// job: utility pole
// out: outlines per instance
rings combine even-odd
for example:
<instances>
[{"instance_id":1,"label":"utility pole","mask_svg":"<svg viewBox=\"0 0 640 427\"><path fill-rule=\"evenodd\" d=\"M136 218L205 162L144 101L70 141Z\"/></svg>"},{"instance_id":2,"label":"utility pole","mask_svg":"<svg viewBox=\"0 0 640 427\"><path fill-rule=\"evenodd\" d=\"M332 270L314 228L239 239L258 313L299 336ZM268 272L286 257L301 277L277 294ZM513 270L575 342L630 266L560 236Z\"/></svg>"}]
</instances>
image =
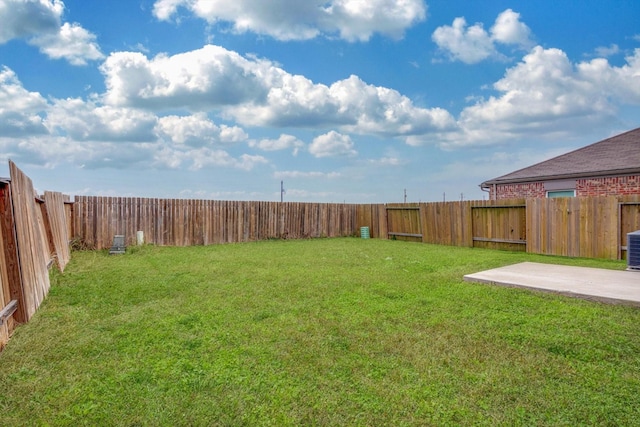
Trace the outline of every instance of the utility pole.
<instances>
[{"instance_id":1,"label":"utility pole","mask_svg":"<svg viewBox=\"0 0 640 427\"><path fill-rule=\"evenodd\" d=\"M285 193L285 190L283 185L283 181L281 179L281 187L280 191L281 195L281 204L283 201L283 197Z\"/></svg>"},{"instance_id":2,"label":"utility pole","mask_svg":"<svg viewBox=\"0 0 640 427\"><path fill-rule=\"evenodd\" d=\"M404 201L405 205L407 201L407 193L405 188L404 190Z\"/></svg>"}]
</instances>

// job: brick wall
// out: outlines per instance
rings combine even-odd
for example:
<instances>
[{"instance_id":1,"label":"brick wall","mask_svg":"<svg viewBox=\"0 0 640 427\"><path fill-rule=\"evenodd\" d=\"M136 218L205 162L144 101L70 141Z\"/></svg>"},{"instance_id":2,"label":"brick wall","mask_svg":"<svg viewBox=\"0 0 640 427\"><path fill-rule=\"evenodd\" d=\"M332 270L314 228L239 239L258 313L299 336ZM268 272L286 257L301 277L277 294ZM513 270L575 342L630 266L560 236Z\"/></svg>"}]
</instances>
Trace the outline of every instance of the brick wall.
<instances>
[{"instance_id":1,"label":"brick wall","mask_svg":"<svg viewBox=\"0 0 640 427\"><path fill-rule=\"evenodd\" d=\"M520 198L543 198L547 196L542 182L535 182L533 183L509 184L500 184L496 186L495 194L493 186L491 188L490 195L492 200Z\"/></svg>"},{"instance_id":2,"label":"brick wall","mask_svg":"<svg viewBox=\"0 0 640 427\"><path fill-rule=\"evenodd\" d=\"M576 183L576 196L595 196L618 195L629 195L640 194L640 175L600 178L594 178L578 179Z\"/></svg>"},{"instance_id":3,"label":"brick wall","mask_svg":"<svg viewBox=\"0 0 640 427\"><path fill-rule=\"evenodd\" d=\"M626 195L631 195L640 194L640 175L599 178L585 178L576 180L576 196L580 197L593 196ZM495 191L492 185L490 189L490 198L494 200L518 198L542 198L546 197L546 193L543 182L536 182L532 183L512 184L505 184L497 185Z\"/></svg>"}]
</instances>

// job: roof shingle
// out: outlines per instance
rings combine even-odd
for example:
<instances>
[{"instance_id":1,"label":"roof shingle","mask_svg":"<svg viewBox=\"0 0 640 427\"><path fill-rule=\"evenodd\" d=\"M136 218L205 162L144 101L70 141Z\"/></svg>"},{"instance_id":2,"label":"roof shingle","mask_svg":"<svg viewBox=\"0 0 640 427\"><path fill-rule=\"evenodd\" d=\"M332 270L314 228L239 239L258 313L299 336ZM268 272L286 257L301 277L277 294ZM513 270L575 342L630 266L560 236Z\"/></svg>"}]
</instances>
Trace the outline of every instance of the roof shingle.
<instances>
[{"instance_id":1,"label":"roof shingle","mask_svg":"<svg viewBox=\"0 0 640 427\"><path fill-rule=\"evenodd\" d=\"M606 176L621 174L640 173L640 127L556 157L510 173L484 182L480 185L484 187L494 184L540 181L545 180Z\"/></svg>"}]
</instances>

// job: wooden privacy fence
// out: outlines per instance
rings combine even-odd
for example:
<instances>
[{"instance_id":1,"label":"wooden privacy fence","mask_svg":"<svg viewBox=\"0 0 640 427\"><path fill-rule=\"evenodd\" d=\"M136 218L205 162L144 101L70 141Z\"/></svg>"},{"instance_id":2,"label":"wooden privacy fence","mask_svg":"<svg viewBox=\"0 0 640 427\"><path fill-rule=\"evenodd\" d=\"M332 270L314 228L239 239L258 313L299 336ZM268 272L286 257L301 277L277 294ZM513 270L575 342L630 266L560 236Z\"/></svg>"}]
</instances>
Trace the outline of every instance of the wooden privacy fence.
<instances>
[{"instance_id":1,"label":"wooden privacy fence","mask_svg":"<svg viewBox=\"0 0 640 427\"><path fill-rule=\"evenodd\" d=\"M357 205L341 204L256 202L106 197L76 196L74 206L74 236L88 248L101 249L111 247L114 235L124 235L126 245L135 244L137 232L142 230L145 242L161 245L182 246L255 241L273 238L304 238L350 236L357 234Z\"/></svg>"},{"instance_id":2,"label":"wooden privacy fence","mask_svg":"<svg viewBox=\"0 0 640 427\"><path fill-rule=\"evenodd\" d=\"M17 324L27 322L34 314L49 291L49 268L55 260L62 271L69 260L69 230L71 206L61 193L47 192L43 199L37 197L31 181L13 162L9 161L10 180L0 180L0 350L4 345Z\"/></svg>"},{"instance_id":3,"label":"wooden privacy fence","mask_svg":"<svg viewBox=\"0 0 640 427\"><path fill-rule=\"evenodd\" d=\"M386 239L394 239L455 246L469 246L504 249L505 248L525 250L526 236L524 200L503 200L495 202L485 201L442 202L411 204L358 205L358 224L369 226L371 236Z\"/></svg>"},{"instance_id":4,"label":"wooden privacy fence","mask_svg":"<svg viewBox=\"0 0 640 427\"><path fill-rule=\"evenodd\" d=\"M626 259L626 233L640 229L640 196L633 196L541 199L518 199L493 201L442 202L413 204L357 205L358 226L369 226L371 237L408 240L447 245L526 251L530 253L591 258Z\"/></svg>"},{"instance_id":5,"label":"wooden privacy fence","mask_svg":"<svg viewBox=\"0 0 640 427\"><path fill-rule=\"evenodd\" d=\"M404 204L343 204L248 202L76 196L74 206L73 235L90 248L103 249L111 246L114 235L125 235L127 245L135 244L137 231L143 231L146 243L181 246L253 241L274 238L301 238L347 236L357 235L361 226L369 226L371 238L394 239L448 245L525 251L531 253L580 257L624 259L626 254L626 234L640 228L640 196L540 199L518 199L494 201L471 201Z\"/></svg>"}]
</instances>

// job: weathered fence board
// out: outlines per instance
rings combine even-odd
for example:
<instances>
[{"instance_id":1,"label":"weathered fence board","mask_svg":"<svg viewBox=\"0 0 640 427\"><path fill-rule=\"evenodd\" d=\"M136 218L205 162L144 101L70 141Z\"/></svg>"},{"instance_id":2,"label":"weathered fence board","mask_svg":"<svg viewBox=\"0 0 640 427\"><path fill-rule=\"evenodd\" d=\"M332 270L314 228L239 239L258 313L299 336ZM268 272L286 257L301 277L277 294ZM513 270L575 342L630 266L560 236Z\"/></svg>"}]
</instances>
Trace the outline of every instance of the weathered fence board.
<instances>
[{"instance_id":1,"label":"weathered fence board","mask_svg":"<svg viewBox=\"0 0 640 427\"><path fill-rule=\"evenodd\" d=\"M421 214L421 207L417 204L386 204L387 230L388 239L419 242L423 242L423 236Z\"/></svg>"},{"instance_id":2,"label":"weathered fence board","mask_svg":"<svg viewBox=\"0 0 640 427\"><path fill-rule=\"evenodd\" d=\"M8 234L12 234L12 228L5 219L10 217L5 213L6 207L6 198L9 197L9 184L6 182L0 182L0 310L8 306L11 300L10 281L10 276L11 270L17 266L10 266L9 251ZM8 318L0 324L0 351L9 339L10 334L13 329L13 318Z\"/></svg>"},{"instance_id":3,"label":"weathered fence board","mask_svg":"<svg viewBox=\"0 0 640 427\"><path fill-rule=\"evenodd\" d=\"M50 287L48 267L51 258L41 210L36 201L36 195L31 180L10 160L9 165L11 180L11 194L12 204L21 280L20 284L15 284L15 291L18 295L18 308L15 315L17 321L22 322L28 321L34 314L48 292Z\"/></svg>"},{"instance_id":4,"label":"weathered fence board","mask_svg":"<svg viewBox=\"0 0 640 427\"><path fill-rule=\"evenodd\" d=\"M618 258L619 252L618 197L594 197L586 198L527 199L527 252L534 253L578 257L603 258L614 259Z\"/></svg>"},{"instance_id":5,"label":"weathered fence board","mask_svg":"<svg viewBox=\"0 0 640 427\"><path fill-rule=\"evenodd\" d=\"M423 225L422 229L424 234L423 242L437 244L459 246L472 246L471 207L471 202L464 202L440 202L426 203L422 205L422 217Z\"/></svg>"},{"instance_id":6,"label":"weathered fence board","mask_svg":"<svg viewBox=\"0 0 640 427\"><path fill-rule=\"evenodd\" d=\"M44 198L44 206L46 214L46 220L51 237L51 242L59 270L63 271L70 259L68 226L67 225L67 217L65 211L64 195L62 193L45 191Z\"/></svg>"},{"instance_id":7,"label":"weathered fence board","mask_svg":"<svg viewBox=\"0 0 640 427\"><path fill-rule=\"evenodd\" d=\"M47 295L50 287L49 276L49 268L56 259L61 271L69 260L69 232L72 226L71 217L73 206L68 201L68 197L58 193L46 192L43 200L37 197L31 180L13 162L9 161L10 179L0 179L0 350L5 345L14 329L18 324L27 322L35 313Z\"/></svg>"},{"instance_id":8,"label":"weathered fence board","mask_svg":"<svg viewBox=\"0 0 640 427\"><path fill-rule=\"evenodd\" d=\"M387 238L387 234L415 239L422 233L422 241L426 243L523 251L540 254L611 259L620 259L626 257L626 233L640 229L640 196L630 196L545 199L518 199L495 201L438 202L417 204L363 205L358 206L357 217L358 226L370 226L371 237ZM420 212L420 224L416 223L413 218L416 212ZM377 209L384 213L375 215Z\"/></svg>"},{"instance_id":9,"label":"weathered fence board","mask_svg":"<svg viewBox=\"0 0 640 427\"><path fill-rule=\"evenodd\" d=\"M101 249L109 247L114 235L124 234L127 246L135 243L137 231L143 231L146 242L161 245L187 246L252 241L273 238L293 238L330 237L355 235L357 231L357 205L343 204L256 202L160 199L76 196L74 206L74 222L75 238L80 239L89 247Z\"/></svg>"},{"instance_id":10,"label":"weathered fence board","mask_svg":"<svg viewBox=\"0 0 640 427\"><path fill-rule=\"evenodd\" d=\"M472 232L473 246L477 247L495 249L503 249L521 251L525 251L527 239L526 220L526 205L524 205L524 200L514 200L507 204L498 202L484 203L481 204L475 203L471 206L472 216Z\"/></svg>"},{"instance_id":11,"label":"weathered fence board","mask_svg":"<svg viewBox=\"0 0 640 427\"><path fill-rule=\"evenodd\" d=\"M21 294L20 289L21 277L20 273L15 232L15 225L13 221L13 212L11 200L11 187L9 181L2 181L0 184L0 272L0 280L2 283L2 306L5 307L12 300L16 300ZM5 321L0 330L0 347L6 343L18 320L24 321L22 318L23 310Z\"/></svg>"},{"instance_id":12,"label":"weathered fence board","mask_svg":"<svg viewBox=\"0 0 640 427\"><path fill-rule=\"evenodd\" d=\"M618 257L621 259L627 259L627 234L640 229L640 196L636 196L634 197L628 197L619 202L619 234L618 238L619 242L619 248Z\"/></svg>"}]
</instances>

